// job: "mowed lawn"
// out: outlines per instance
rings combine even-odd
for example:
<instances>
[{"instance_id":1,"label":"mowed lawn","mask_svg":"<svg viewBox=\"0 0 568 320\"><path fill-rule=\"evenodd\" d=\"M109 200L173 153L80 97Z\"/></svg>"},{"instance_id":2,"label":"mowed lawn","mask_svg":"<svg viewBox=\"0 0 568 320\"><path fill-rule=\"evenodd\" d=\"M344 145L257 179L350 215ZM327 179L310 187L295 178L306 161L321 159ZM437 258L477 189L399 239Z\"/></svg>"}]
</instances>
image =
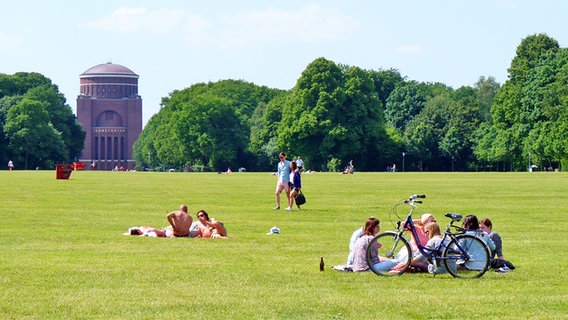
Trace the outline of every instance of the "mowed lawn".
<instances>
[{"instance_id":1,"label":"mowed lawn","mask_svg":"<svg viewBox=\"0 0 568 320\"><path fill-rule=\"evenodd\" d=\"M303 184L307 202L302 211L273 211L275 179L270 173L173 173L77 171L72 174L70 180L55 180L55 171L0 171L0 319L404 319L568 319L568 173L357 173L350 175L331 173L303 174ZM490 217L504 241L504 255L518 267L508 274L486 273L482 278L470 280L455 279L448 275L406 274L400 277L382 278L372 273L345 273L331 270L332 265L345 263L350 235L370 216L379 217L383 232L392 228L388 213L394 203L414 193L427 194L416 215L432 212L443 228L448 222L443 213L477 214L479 218ZM166 213L178 208L181 203L187 203L193 218L200 208L224 223L231 239L206 239L130 237L121 235L131 226L147 225L161 227L167 226ZM282 235L265 235L273 225L282 230ZM319 272L320 255L324 257L327 270Z\"/></svg>"}]
</instances>

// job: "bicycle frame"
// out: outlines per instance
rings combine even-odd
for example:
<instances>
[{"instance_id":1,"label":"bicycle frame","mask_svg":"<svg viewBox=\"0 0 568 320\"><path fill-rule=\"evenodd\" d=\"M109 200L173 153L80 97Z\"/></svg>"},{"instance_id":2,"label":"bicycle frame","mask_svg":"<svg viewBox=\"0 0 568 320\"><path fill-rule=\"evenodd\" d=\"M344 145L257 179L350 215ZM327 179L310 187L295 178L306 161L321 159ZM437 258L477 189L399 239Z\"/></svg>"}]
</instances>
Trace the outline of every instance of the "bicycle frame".
<instances>
[{"instance_id":1,"label":"bicycle frame","mask_svg":"<svg viewBox=\"0 0 568 320\"><path fill-rule=\"evenodd\" d=\"M415 208L414 204L411 204L412 208L403 225L403 228L399 230L400 236L404 237L404 232L409 230L412 234L412 236L416 241L414 241L419 252L429 259L434 260L438 259L442 259L441 252L444 247L448 243L452 240L456 239L456 233L451 233L451 228L460 229L459 227L453 225L454 222L460 220L454 220L458 217L458 216L453 214L447 213L446 216L450 215L454 215L456 218L452 218L451 222L447 225L441 242L439 246L435 248L429 248L425 246L420 243L418 234L412 218L412 213ZM466 251L458 245L459 252L464 256L459 258L465 259ZM461 214L458 218L461 219Z\"/></svg>"},{"instance_id":2,"label":"bicycle frame","mask_svg":"<svg viewBox=\"0 0 568 320\"><path fill-rule=\"evenodd\" d=\"M414 195L405 200L403 204L408 204L411 208L403 224L398 221L398 228L397 232L400 237L404 237L407 241L408 239L404 236L404 232L408 231L411 232L415 244L420 253L435 264L437 260L459 260L466 259L468 256L467 250L464 249L456 239L456 234L463 234L463 228L454 225L454 222L461 220L462 215L460 214L446 213L445 216L451 219L451 222L447 225L441 242L436 248L428 248L420 243L419 238L414 221L412 218L412 214L417 207L414 203L423 203L417 199L419 196ZM450 243L453 239L455 241L459 255L450 257L443 257L442 252L446 245ZM458 233L451 232L452 228L456 229Z\"/></svg>"}]
</instances>

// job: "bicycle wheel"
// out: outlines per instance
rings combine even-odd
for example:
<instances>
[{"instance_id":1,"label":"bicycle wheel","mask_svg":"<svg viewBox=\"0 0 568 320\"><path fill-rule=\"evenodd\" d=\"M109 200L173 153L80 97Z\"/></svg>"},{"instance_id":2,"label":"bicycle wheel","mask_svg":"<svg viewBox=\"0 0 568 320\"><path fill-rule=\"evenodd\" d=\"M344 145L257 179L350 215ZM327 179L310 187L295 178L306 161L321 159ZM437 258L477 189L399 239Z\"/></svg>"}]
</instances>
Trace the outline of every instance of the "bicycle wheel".
<instances>
[{"instance_id":1,"label":"bicycle wheel","mask_svg":"<svg viewBox=\"0 0 568 320\"><path fill-rule=\"evenodd\" d=\"M444 250L442 257L446 269L452 276L460 278L477 278L482 276L487 270L489 268L490 258L489 250L484 242L477 237L470 235L464 234L455 236Z\"/></svg>"},{"instance_id":2,"label":"bicycle wheel","mask_svg":"<svg viewBox=\"0 0 568 320\"><path fill-rule=\"evenodd\" d=\"M412 257L410 244L407 239L395 232L389 231L378 235L372 239L368 246L366 254L367 263L375 274L382 276L393 276L402 274L407 270L410 265Z\"/></svg>"}]
</instances>

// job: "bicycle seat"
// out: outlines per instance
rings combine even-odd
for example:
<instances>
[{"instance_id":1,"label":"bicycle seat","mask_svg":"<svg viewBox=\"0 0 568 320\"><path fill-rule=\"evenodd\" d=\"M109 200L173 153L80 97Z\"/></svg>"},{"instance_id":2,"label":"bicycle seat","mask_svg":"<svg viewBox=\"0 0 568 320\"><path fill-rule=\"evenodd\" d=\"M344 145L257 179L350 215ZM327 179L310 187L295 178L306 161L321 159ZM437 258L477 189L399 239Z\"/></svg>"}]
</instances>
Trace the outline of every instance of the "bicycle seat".
<instances>
[{"instance_id":1,"label":"bicycle seat","mask_svg":"<svg viewBox=\"0 0 568 320\"><path fill-rule=\"evenodd\" d=\"M462 218L462 214L451 213L447 213L444 215L452 220L452 222L460 221Z\"/></svg>"}]
</instances>

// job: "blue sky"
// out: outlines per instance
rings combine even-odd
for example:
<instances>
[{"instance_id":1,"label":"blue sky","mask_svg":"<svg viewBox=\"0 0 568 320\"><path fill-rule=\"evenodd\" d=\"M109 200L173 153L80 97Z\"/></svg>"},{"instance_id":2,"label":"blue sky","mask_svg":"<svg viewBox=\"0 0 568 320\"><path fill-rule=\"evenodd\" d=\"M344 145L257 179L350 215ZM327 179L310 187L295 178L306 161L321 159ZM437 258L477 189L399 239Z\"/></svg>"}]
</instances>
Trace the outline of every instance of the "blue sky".
<instances>
[{"instance_id":1,"label":"blue sky","mask_svg":"<svg viewBox=\"0 0 568 320\"><path fill-rule=\"evenodd\" d=\"M565 16L568 11L568 1L479 0L475 1L410 0L406 1L360 0L345 1L333 0L239 0L176 0L154 1L150 0L50 1L4 1L0 9L0 73L38 72L51 79L65 96L69 105L75 110L79 86L79 75L94 65L110 61L128 67L139 75L139 93L143 98L144 123L159 110L159 102L172 91L186 88L196 83L230 79L239 79L274 88L291 89L306 66L318 57L371 70L395 68L410 80L444 83L455 88L473 84L482 76L493 76L500 84L507 80L507 69L522 39L532 34L545 33L565 47L568 40L568 30Z\"/></svg>"}]
</instances>

